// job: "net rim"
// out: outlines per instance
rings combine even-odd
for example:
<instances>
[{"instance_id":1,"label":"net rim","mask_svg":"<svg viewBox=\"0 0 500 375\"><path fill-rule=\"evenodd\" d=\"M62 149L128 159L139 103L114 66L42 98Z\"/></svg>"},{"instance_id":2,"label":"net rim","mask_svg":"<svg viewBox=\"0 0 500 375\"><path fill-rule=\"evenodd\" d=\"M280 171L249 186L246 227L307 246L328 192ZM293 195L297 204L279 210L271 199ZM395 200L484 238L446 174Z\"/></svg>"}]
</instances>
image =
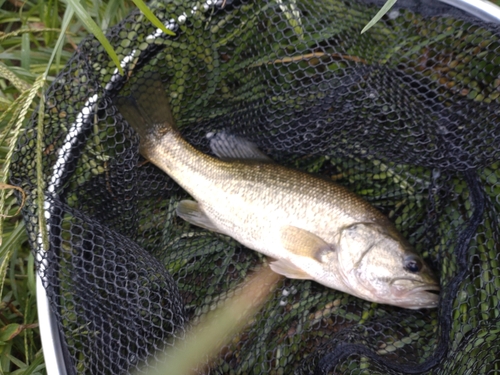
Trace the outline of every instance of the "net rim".
<instances>
[{"instance_id":1,"label":"net rim","mask_svg":"<svg viewBox=\"0 0 500 375\"><path fill-rule=\"evenodd\" d=\"M500 23L500 7L486 0L438 0L443 3L462 10L471 15L485 22L491 22Z\"/></svg>"}]
</instances>

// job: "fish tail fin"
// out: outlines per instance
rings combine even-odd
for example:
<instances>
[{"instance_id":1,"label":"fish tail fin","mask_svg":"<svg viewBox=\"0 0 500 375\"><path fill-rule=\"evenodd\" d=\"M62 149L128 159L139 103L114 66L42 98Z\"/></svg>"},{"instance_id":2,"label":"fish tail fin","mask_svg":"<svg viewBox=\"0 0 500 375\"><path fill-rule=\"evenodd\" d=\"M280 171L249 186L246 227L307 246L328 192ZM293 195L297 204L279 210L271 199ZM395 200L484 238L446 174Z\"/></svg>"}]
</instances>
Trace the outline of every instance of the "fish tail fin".
<instances>
[{"instance_id":1,"label":"fish tail fin","mask_svg":"<svg viewBox=\"0 0 500 375\"><path fill-rule=\"evenodd\" d=\"M131 95L126 97L119 97L115 100L115 104L123 117L129 124L139 135L141 139L141 143L146 142L150 139L157 138L166 132L176 129L174 120L171 111L168 99L159 74L153 73L133 85L131 89Z\"/></svg>"}]
</instances>

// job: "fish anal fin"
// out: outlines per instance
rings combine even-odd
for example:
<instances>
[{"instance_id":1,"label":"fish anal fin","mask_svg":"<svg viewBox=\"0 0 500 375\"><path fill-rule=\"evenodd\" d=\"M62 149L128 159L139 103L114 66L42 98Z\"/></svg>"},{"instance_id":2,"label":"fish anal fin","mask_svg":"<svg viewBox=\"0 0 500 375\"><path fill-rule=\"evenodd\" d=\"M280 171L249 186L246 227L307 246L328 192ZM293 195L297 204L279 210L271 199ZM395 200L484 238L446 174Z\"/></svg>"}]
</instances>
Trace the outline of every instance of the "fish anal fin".
<instances>
[{"instance_id":1,"label":"fish anal fin","mask_svg":"<svg viewBox=\"0 0 500 375\"><path fill-rule=\"evenodd\" d=\"M313 279L310 275L298 267L288 260L284 259L280 259L270 263L269 265L273 272L284 276L291 279Z\"/></svg>"},{"instance_id":2,"label":"fish anal fin","mask_svg":"<svg viewBox=\"0 0 500 375\"><path fill-rule=\"evenodd\" d=\"M226 161L243 160L266 162L270 163L273 162L271 159L259 150L256 144L242 137L227 133L223 131L214 134L212 133L207 134L207 137L210 141L210 146L213 153L219 158Z\"/></svg>"},{"instance_id":3,"label":"fish anal fin","mask_svg":"<svg viewBox=\"0 0 500 375\"><path fill-rule=\"evenodd\" d=\"M212 222L200 208L198 203L194 201L190 200L183 200L179 202L176 211L177 215L183 219L191 224L195 225L214 232L222 233L220 229Z\"/></svg>"},{"instance_id":4,"label":"fish anal fin","mask_svg":"<svg viewBox=\"0 0 500 375\"><path fill-rule=\"evenodd\" d=\"M319 262L321 262L326 252L335 251L335 248L316 235L310 232L300 228L292 226L285 226L281 228L281 241L284 248L294 254L314 259Z\"/></svg>"}]
</instances>

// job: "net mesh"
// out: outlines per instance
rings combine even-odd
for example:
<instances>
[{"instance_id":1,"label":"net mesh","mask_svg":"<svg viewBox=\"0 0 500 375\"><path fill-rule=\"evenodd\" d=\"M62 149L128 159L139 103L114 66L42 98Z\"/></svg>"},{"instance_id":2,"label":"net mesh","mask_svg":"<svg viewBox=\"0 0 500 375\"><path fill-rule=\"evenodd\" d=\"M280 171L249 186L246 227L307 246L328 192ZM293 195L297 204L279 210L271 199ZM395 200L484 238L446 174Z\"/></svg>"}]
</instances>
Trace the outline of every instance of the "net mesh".
<instances>
[{"instance_id":1,"label":"net mesh","mask_svg":"<svg viewBox=\"0 0 500 375\"><path fill-rule=\"evenodd\" d=\"M118 374L151 367L158 352L182 340L185 330L225 300L229 292L266 259L229 238L190 225L175 215L176 203L188 196L174 181L138 154L139 139L112 104L117 95L128 95L132 86L146 84L151 71L160 74L178 126L185 139L204 152L211 153L207 133L224 130L251 140L277 163L328 177L356 192L384 212L439 274L442 288L439 309L415 311L373 304L308 281L284 279L249 326L229 343L204 371L215 374L379 374L396 373L499 374L500 254L500 164L500 28L472 18L443 4L402 1L367 33L359 32L381 7L379 2L355 0L224 1L200 2L174 0L149 4L161 21L176 31L176 37L162 35L137 11L109 31L108 38L124 62L126 75L119 78L107 54L94 38L86 39L46 94L42 154L45 207L39 207L36 173L36 116L19 143L11 180L25 190L29 199L23 211L26 225L63 342L63 353L70 373ZM41 208L49 229L47 248L39 232Z\"/></svg>"}]
</instances>

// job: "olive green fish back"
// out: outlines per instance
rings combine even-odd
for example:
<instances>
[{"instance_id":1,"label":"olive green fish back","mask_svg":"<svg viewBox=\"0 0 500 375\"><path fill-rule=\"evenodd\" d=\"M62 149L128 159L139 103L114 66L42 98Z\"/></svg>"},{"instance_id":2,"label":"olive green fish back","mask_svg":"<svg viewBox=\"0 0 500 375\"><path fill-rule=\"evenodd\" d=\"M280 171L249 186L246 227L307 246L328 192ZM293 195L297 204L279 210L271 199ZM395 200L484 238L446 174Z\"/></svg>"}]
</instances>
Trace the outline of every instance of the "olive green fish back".
<instances>
[{"instance_id":1,"label":"olive green fish back","mask_svg":"<svg viewBox=\"0 0 500 375\"><path fill-rule=\"evenodd\" d=\"M38 116L18 144L11 181L24 189L28 197L23 214L52 311L56 319L68 373L119 374L155 367L159 351L183 342L186 330L225 300L232 291L266 259L225 236L194 227L175 216L175 206L188 195L167 176L140 156L138 135L129 127L113 104L116 99L148 85L159 76L169 98L174 120L183 137L200 151L211 154L207 135L221 130L250 140L277 163L331 178L364 198L383 212L436 271L442 286L440 309L413 311L373 304L306 280L282 280L247 329L239 333L203 371L212 374L384 374L391 373L491 374L500 372L500 329L500 28L436 1L401 1L366 33L359 33L384 2L355 0L184 1L150 1L154 14L177 34L173 37L162 34L137 11L109 30L108 37L123 63L126 74L120 77L104 49L92 38L83 41L72 59L46 93L42 153L44 188L43 207L38 204L35 165ZM48 228L47 243L39 232L41 225Z\"/></svg>"}]
</instances>

